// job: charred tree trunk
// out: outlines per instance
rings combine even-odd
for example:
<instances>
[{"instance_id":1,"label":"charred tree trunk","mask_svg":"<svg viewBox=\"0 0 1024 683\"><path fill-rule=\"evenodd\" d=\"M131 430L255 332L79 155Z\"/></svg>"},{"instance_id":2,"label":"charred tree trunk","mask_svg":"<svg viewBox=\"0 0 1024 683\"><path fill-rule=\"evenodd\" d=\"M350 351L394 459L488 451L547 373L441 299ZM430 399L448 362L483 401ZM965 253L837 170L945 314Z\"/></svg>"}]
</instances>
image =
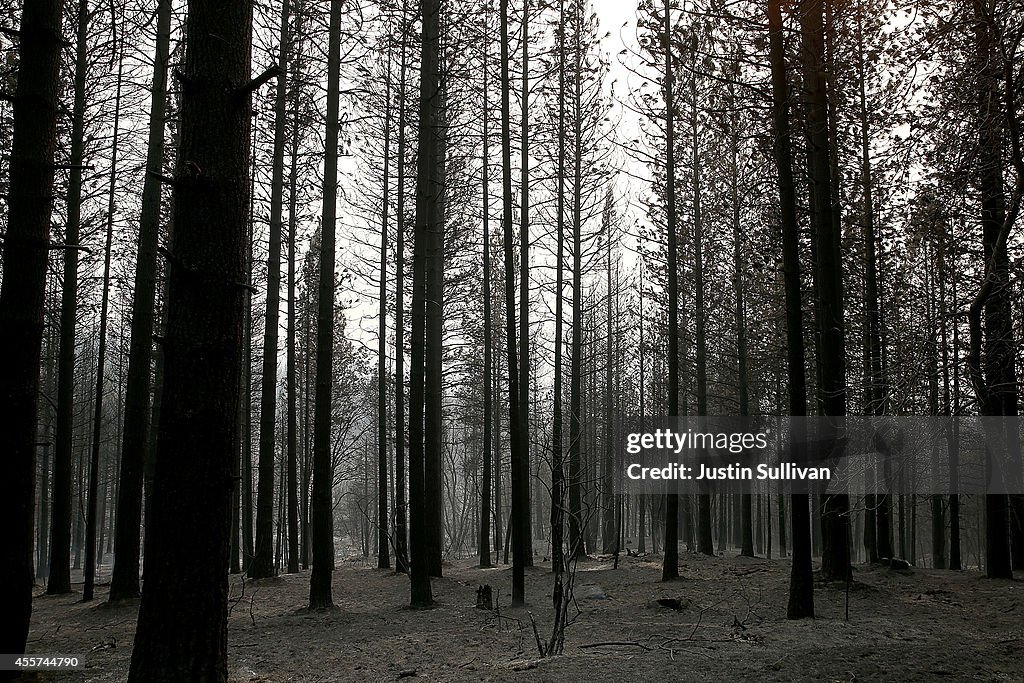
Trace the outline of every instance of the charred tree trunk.
<instances>
[{"instance_id":1,"label":"charred tree trunk","mask_svg":"<svg viewBox=\"0 0 1024 683\"><path fill-rule=\"evenodd\" d=\"M613 347L615 340L613 326L612 237L614 205L610 189L606 196L602 214L603 230L606 241L606 290L605 313L606 317L605 380L605 423L604 428L601 473L601 526L602 548L604 553L618 553L618 540L616 530L616 516L615 503L613 425L615 404L613 390Z\"/></svg>"},{"instance_id":2,"label":"charred tree trunk","mask_svg":"<svg viewBox=\"0 0 1024 683\"><path fill-rule=\"evenodd\" d=\"M388 494L387 402L387 357L386 348L387 326L387 260L389 193L391 114L391 65L389 57L385 87L384 139L383 162L383 194L381 224L378 348L378 403L377 410L378 468L377 495L378 501L377 540L378 569L390 569Z\"/></svg>"},{"instance_id":3,"label":"charred tree trunk","mask_svg":"<svg viewBox=\"0 0 1024 683\"><path fill-rule=\"evenodd\" d=\"M746 268L741 241L742 236L740 196L740 178L739 159L740 137L738 116L735 107L734 83L729 83L729 92L731 111L730 134L730 187L732 211L734 277L736 341L737 354L738 414L746 417L750 412L748 365L748 346L746 328L745 290L744 275ZM754 550L751 485L747 480L741 483L740 518L740 552L741 556L754 557ZM739 66L737 61L735 68L738 74ZM770 556L770 538L767 547ZM768 531L772 527L769 520Z\"/></svg>"},{"instance_id":4,"label":"charred tree trunk","mask_svg":"<svg viewBox=\"0 0 1024 683\"><path fill-rule=\"evenodd\" d=\"M583 483L584 479L582 413L582 361L583 337L582 264L582 189L584 181L582 163L582 115L581 94L582 78L581 41L578 31L580 24L580 9L577 4L574 25L575 41L573 47L572 101L573 127L572 223L572 337L570 351L570 422L568 476L569 510L569 559L587 556L587 548L584 529Z\"/></svg>"},{"instance_id":5,"label":"charred tree trunk","mask_svg":"<svg viewBox=\"0 0 1024 683\"><path fill-rule=\"evenodd\" d=\"M701 211L701 190L699 146L699 132L697 108L696 74L697 40L694 36L690 45L692 61L690 71L691 114L690 118L692 157L692 169L691 188L693 205L695 305L696 340L696 407L698 416L705 416L708 412L707 372L707 319L705 299L704 250L704 241ZM711 515L711 496L707 492L697 496L697 541L698 551L706 555L714 555Z\"/></svg>"},{"instance_id":6,"label":"charred tree trunk","mask_svg":"<svg viewBox=\"0 0 1024 683\"><path fill-rule=\"evenodd\" d=\"M495 561L496 563L503 547L505 549L503 561L508 565L508 546L503 541L502 497L503 483L502 475L501 410L501 395L499 379L502 375L501 359L499 355L494 359L495 363L492 390L495 409L493 411L494 420L493 485L493 514Z\"/></svg>"},{"instance_id":7,"label":"charred tree trunk","mask_svg":"<svg viewBox=\"0 0 1024 683\"><path fill-rule=\"evenodd\" d=\"M529 22L530 0L523 0L522 34L521 43L522 54L521 121L521 139L520 156L521 170L520 193L520 244L519 339L520 350L519 359L519 394L522 449L527 466L527 506L529 501L531 451L530 444L530 380L529 283L530 272L529 257L530 244L529 227L529 99L530 95L529 78ZM527 566L533 566L532 527L528 522L524 528L527 533L525 558Z\"/></svg>"},{"instance_id":8,"label":"charred tree trunk","mask_svg":"<svg viewBox=\"0 0 1024 683\"><path fill-rule=\"evenodd\" d=\"M123 68L123 46L118 46L118 67L115 99L106 225L105 249L101 299L97 368L92 445L90 464L86 536L86 552L83 594L83 601L93 600L95 577L97 549L102 556L102 534L97 548L97 534L104 521L102 512L97 518L98 489L100 470L100 453L102 429L105 367L109 297L111 254L113 231L113 215L115 208L115 199Z\"/></svg>"},{"instance_id":9,"label":"charred tree trunk","mask_svg":"<svg viewBox=\"0 0 1024 683\"><path fill-rule=\"evenodd\" d=\"M156 347L153 371L153 392L148 443L144 452L143 473L143 501L145 513L142 544L144 557L149 555L154 541L153 522L154 479L159 426L162 404L164 368L164 352L161 344ZM162 337L165 333L167 316L167 275L165 267L158 279L158 290L155 311L154 327ZM167 231L168 243L173 234L173 224L169 222Z\"/></svg>"},{"instance_id":10,"label":"charred tree trunk","mask_svg":"<svg viewBox=\"0 0 1024 683\"><path fill-rule=\"evenodd\" d=\"M512 536L513 562L512 605L525 605L525 567L528 563L529 511L528 477L529 469L523 437L525 432L520 409L518 354L515 302L516 291L513 234L510 102L509 49L509 0L500 0L502 151L503 183L503 217L506 319L506 336L512 499L512 514L509 532Z\"/></svg>"},{"instance_id":11,"label":"charred tree trunk","mask_svg":"<svg viewBox=\"0 0 1024 683\"><path fill-rule=\"evenodd\" d=\"M870 149L868 106L865 87L866 70L862 29L863 16L858 14L858 57L859 113L862 195L861 225L864 244L865 273L864 306L866 321L864 334L865 406L867 414L880 416L886 413L886 390L881 361L881 322L877 248L873 186L873 177ZM866 497L865 542L869 561L875 561L880 557L892 558L892 551L888 496L869 492Z\"/></svg>"},{"instance_id":12,"label":"charred tree trunk","mask_svg":"<svg viewBox=\"0 0 1024 683\"><path fill-rule=\"evenodd\" d=\"M242 397L238 418L241 423L238 448L242 462L241 520L242 528L242 555L241 570L246 571L253 561L255 551L254 532L254 479L252 451L252 358L253 345L252 332L253 325L252 314L253 264L255 209L255 166L257 154L256 137L252 135L250 159L250 188L246 262L246 280L244 340L241 377ZM253 128L257 128L258 109L253 111Z\"/></svg>"},{"instance_id":13,"label":"charred tree trunk","mask_svg":"<svg viewBox=\"0 0 1024 683\"><path fill-rule=\"evenodd\" d=\"M800 0L800 22L806 102L806 116L808 151L808 166L811 188L812 221L815 228L815 282L818 295L818 308L820 400L822 415L841 418L846 415L845 348L841 244L841 230L832 207L833 199L824 50L823 7L829 0ZM822 497L822 520L823 538L822 575L830 580L847 580L850 570L849 535L849 501L847 495L824 493ZM838 457L841 441L827 441L832 446L830 457Z\"/></svg>"},{"instance_id":14,"label":"charred tree trunk","mask_svg":"<svg viewBox=\"0 0 1024 683\"><path fill-rule=\"evenodd\" d=\"M999 56L991 4L982 0L974 0L973 7L976 59L978 74L979 137L977 151L977 174L981 197L982 244L985 263L985 279L969 311L970 331L970 352L968 365L982 415L988 417L1014 417L1018 415L1018 402L1008 254L1006 245L1009 233L1019 209L1019 192L1008 209L1003 184L1003 138L1006 131L1001 120L1001 106L998 87L1003 58ZM988 493L985 497L985 567L988 578L1013 578L1009 540L1010 533L1007 495ZM1012 84L1012 67L1005 67L1006 93L1006 114L1017 174L1024 173L1015 113L1016 104ZM994 455L990 453L986 459L986 479L991 481L994 474ZM1018 438L1006 430L995 442L1009 445ZM1001 431L1001 421L993 421Z\"/></svg>"},{"instance_id":15,"label":"charred tree trunk","mask_svg":"<svg viewBox=\"0 0 1024 683\"><path fill-rule=\"evenodd\" d=\"M931 328L928 340L928 357L927 366L929 394L929 414L937 418L944 411L940 411L940 368L938 344L942 322L938 318L938 304L935 290L937 277L941 277L941 258L937 256L935 245L935 235L926 247L932 253L928 253L926 278L928 315ZM945 569L947 565L945 535L945 511L941 495L930 495L932 567L938 569ZM931 455L931 465L934 472L939 472L941 463L940 444L933 444Z\"/></svg>"},{"instance_id":16,"label":"charred tree trunk","mask_svg":"<svg viewBox=\"0 0 1024 683\"><path fill-rule=\"evenodd\" d=\"M405 168L407 112L406 105L406 85L407 63L406 55L407 15L407 4L403 1L401 17L401 60L399 78L399 109L397 162L398 166L397 189L395 315L395 423L396 427L395 452L395 541L396 571L409 572L407 540L406 472L405 446L406 442L404 357L405 349L405 217L405 199L406 193Z\"/></svg>"},{"instance_id":17,"label":"charred tree trunk","mask_svg":"<svg viewBox=\"0 0 1024 683\"><path fill-rule=\"evenodd\" d=\"M946 268L946 242L942 241L939 250L940 294L939 305L941 324L941 339L944 394L944 415L950 418L949 423L950 434L947 443L947 452L950 493L948 500L949 534L949 550L948 569L961 570L960 508L959 501L959 431L957 419L959 391L959 374L958 363L950 361L950 352L947 313L947 277L955 277L955 270ZM958 348L959 336L959 326L954 323L952 333L952 349ZM955 301L956 291L955 278L952 282L952 296Z\"/></svg>"},{"instance_id":18,"label":"charred tree trunk","mask_svg":"<svg viewBox=\"0 0 1024 683\"><path fill-rule=\"evenodd\" d=\"M481 118L482 130L481 182L482 186L482 245L483 279L482 285L484 338L483 343L483 426L482 469L479 536L479 564L481 568L492 567L490 555L490 535L492 476L491 450L492 446L492 384L494 376L493 359L491 288L489 161L489 99L488 82L489 60L487 25L489 14L484 14L484 34L481 38L482 52L481 72L482 76L483 109Z\"/></svg>"},{"instance_id":19,"label":"charred tree trunk","mask_svg":"<svg viewBox=\"0 0 1024 683\"><path fill-rule=\"evenodd\" d=\"M565 74L566 51L565 44L566 23L565 18L565 0L560 0L557 32L558 86L558 102L556 220L556 277L555 292L553 404L551 460L551 534L552 570L556 575L556 584L560 582L560 575L564 570L565 488L565 470L563 440L563 390L564 284L565 206L566 128ZM553 600L557 608L559 596L553 594Z\"/></svg>"},{"instance_id":20,"label":"charred tree trunk","mask_svg":"<svg viewBox=\"0 0 1024 683\"><path fill-rule=\"evenodd\" d=\"M159 234L161 187L159 177L162 173L167 90L166 86L170 39L171 0L159 0L157 6L156 47L149 118L149 134L139 229L127 381L114 548L115 552L109 599L113 601L139 596L139 560L144 460L149 438L151 372L155 311L157 245Z\"/></svg>"},{"instance_id":21,"label":"charred tree trunk","mask_svg":"<svg viewBox=\"0 0 1024 683\"><path fill-rule=\"evenodd\" d=\"M287 301L288 323L286 343L287 443L288 531L289 545L287 572L298 573L300 564L300 548L298 451L297 372L296 343L296 258L298 222L298 172L299 138L300 132L299 109L302 88L300 76L293 74L291 78L292 117L291 126L289 180L289 210L287 282ZM300 7L295 32L296 36L301 36L302 16ZM297 45L290 52L290 56L298 67L301 63L294 55L301 48ZM308 494L303 486L303 501ZM306 563L306 556L302 554L302 564Z\"/></svg>"},{"instance_id":22,"label":"charred tree trunk","mask_svg":"<svg viewBox=\"0 0 1024 683\"><path fill-rule=\"evenodd\" d=\"M444 256L436 252L441 236L429 234L444 229L436 223L436 206L443 198L437 154L440 120L441 81L440 72L440 0L428 0L423 3L421 52L420 111L418 148L412 315L412 360L410 376L409 472L410 524L410 602L413 607L424 608L432 605L431 575L432 511L428 510L427 496L431 486L432 467L427 464L433 456L433 438L440 439L440 433L434 434L432 402L436 399L439 409L440 395L432 396L430 390L439 391L433 384L432 362L440 357L440 349L427 350L433 336L428 330L428 288L434 274L428 271L439 266L433 261Z\"/></svg>"},{"instance_id":23,"label":"charred tree trunk","mask_svg":"<svg viewBox=\"0 0 1024 683\"><path fill-rule=\"evenodd\" d=\"M644 324L644 269L642 260L639 267L638 282L638 349L639 379L638 383L639 413L641 417L641 431L644 426L643 419L646 413L645 391L646 375ZM646 552L645 508L649 505L644 495L637 495L638 529L638 542L637 551L642 554ZM675 566L678 572L678 561ZM653 509L653 504L649 506Z\"/></svg>"},{"instance_id":24,"label":"charred tree trunk","mask_svg":"<svg viewBox=\"0 0 1024 683\"><path fill-rule=\"evenodd\" d=\"M446 150L445 78L441 66L441 4L439 0L430 20L429 31L424 27L424 50L422 66L426 69L428 90L421 90L421 98L430 98L426 103L421 102L421 136L430 137L426 158L420 157L417 198L417 224L425 221L425 278L424 459L424 471L426 500L442 502L442 452L443 446L442 381L444 266L444 202ZM427 518L427 553L430 575L440 577L442 573L442 559L444 539L443 505L437 504L424 507Z\"/></svg>"},{"instance_id":25,"label":"charred tree trunk","mask_svg":"<svg viewBox=\"0 0 1024 683\"><path fill-rule=\"evenodd\" d=\"M11 150L7 229L3 242L4 275L0 289L0 356L0 411L10 423L5 438L4 476L0 478L0 511L7 522L3 540L8 559L0 565L0 578L6 615L0 628L0 648L6 653L24 653L31 611L33 579L33 523L35 450L40 358L42 342L45 284L54 176L61 37L62 2L41 0L24 4L20 31L19 76L13 104L14 131ZM63 532L56 540L64 544L63 565L68 565L69 537ZM70 518L70 454L67 461L67 522Z\"/></svg>"},{"instance_id":26,"label":"charred tree trunk","mask_svg":"<svg viewBox=\"0 0 1024 683\"><path fill-rule=\"evenodd\" d=\"M70 157L70 175L67 193L67 212L65 230L64 268L61 310L61 337L58 364L57 420L56 427L54 463L53 518L51 526L51 562L47 593L51 595L70 592L70 557L72 506L72 457L74 434L74 387L76 328L78 297L78 251L81 211L84 146L84 125L86 102L87 43L89 10L87 0L79 0L78 8Z\"/></svg>"},{"instance_id":27,"label":"charred tree trunk","mask_svg":"<svg viewBox=\"0 0 1024 683\"><path fill-rule=\"evenodd\" d=\"M304 345L302 378L303 384L303 414L302 427L303 449L301 495L302 539L302 569L309 569L312 560L310 506L312 471L312 420L310 414L311 403L310 397L314 392L310 389L311 376L312 322L312 313L307 299L303 306L304 312L302 316Z\"/></svg>"},{"instance_id":28,"label":"charred tree trunk","mask_svg":"<svg viewBox=\"0 0 1024 683\"><path fill-rule=\"evenodd\" d=\"M805 357L799 250L799 226L797 222L789 113L789 89L786 68L781 6L783 0L768 0L769 45L773 98L773 129L775 140L773 154L777 172L781 219L786 319L788 400L790 415L798 419L806 414ZM791 526L792 560L787 616L790 620L814 616L813 581L811 554L811 529L808 494L805 487L801 490L795 487L791 499ZM801 454L795 448L791 454L796 458Z\"/></svg>"},{"instance_id":29,"label":"charred tree trunk","mask_svg":"<svg viewBox=\"0 0 1024 683\"><path fill-rule=\"evenodd\" d=\"M260 421L255 541L254 555L248 569L249 578L266 578L275 575L273 544L274 483L277 403L277 375L284 188L284 155L286 139L286 112L287 80L283 75L287 67L289 10L289 0L283 0L281 4L278 59L274 106L274 140L272 162L266 304L261 382Z\"/></svg>"},{"instance_id":30,"label":"charred tree trunk","mask_svg":"<svg viewBox=\"0 0 1024 683\"><path fill-rule=\"evenodd\" d=\"M666 146L665 167L666 178L665 199L666 207L667 255L668 334L667 347L668 390L667 413L670 418L679 416L679 325L678 302L678 247L675 186L675 141L674 120L675 104L673 92L674 78L672 43L671 1L664 0L664 37L665 59L663 84L665 105L665 141ZM664 553L662 580L667 581L678 578L678 532L679 494L672 490L666 495L664 541Z\"/></svg>"},{"instance_id":31,"label":"charred tree trunk","mask_svg":"<svg viewBox=\"0 0 1024 683\"><path fill-rule=\"evenodd\" d=\"M153 534L158 540L146 558L145 581L129 675L129 681L227 681L227 614L230 511L239 399L239 377L244 319L244 290L249 160L251 4L240 0L190 2L185 62L182 70L181 143L175 181L174 235L168 255L170 272L163 395L155 478Z\"/></svg>"},{"instance_id":32,"label":"charred tree trunk","mask_svg":"<svg viewBox=\"0 0 1024 683\"><path fill-rule=\"evenodd\" d=\"M309 600L311 610L326 610L334 608L331 579L334 568L333 479L331 440L332 407L333 403L335 264L338 176L339 103L341 54L341 16L343 3L339 0L331 0L329 27L327 107L326 111L321 248L319 270L316 346L311 512L312 565Z\"/></svg>"}]
</instances>

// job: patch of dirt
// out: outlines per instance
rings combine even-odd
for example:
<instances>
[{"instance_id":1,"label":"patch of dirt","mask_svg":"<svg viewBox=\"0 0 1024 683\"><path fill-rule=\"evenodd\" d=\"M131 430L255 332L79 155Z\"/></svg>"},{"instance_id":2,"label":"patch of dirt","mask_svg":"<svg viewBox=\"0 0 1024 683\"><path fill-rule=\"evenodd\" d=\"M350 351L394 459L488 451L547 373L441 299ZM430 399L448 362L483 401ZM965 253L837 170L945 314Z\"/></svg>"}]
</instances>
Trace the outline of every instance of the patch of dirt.
<instances>
[{"instance_id":1,"label":"patch of dirt","mask_svg":"<svg viewBox=\"0 0 1024 683\"><path fill-rule=\"evenodd\" d=\"M653 680L853 681L858 680L934 681L940 680L1024 681L1024 582L988 580L976 573L915 569L911 573L858 565L848 597L850 620L845 620L847 592L843 583L815 586L816 620L786 621L789 563L785 560L707 557L682 553L679 581L661 583L660 557L623 557L617 570L608 558L581 560L576 577L577 598L562 657L540 658L529 619L535 619L542 639L549 638L552 612L550 567L544 563L526 571L528 608L510 609L511 568L478 569L468 560L446 564L444 578L434 580L435 609L410 610L408 577L372 567L362 559L339 561L334 577L335 612L311 613L304 609L308 594L308 572L257 582L231 577L233 601L229 624L229 669L232 682L321 681L556 681L619 682L642 675ZM120 681L126 679L139 601L110 606L104 603L107 587L100 586L94 603L81 604L80 595L38 596L34 602L29 652L39 654L79 654L87 665L80 671L41 674L42 681ZM491 584L498 608L491 613L474 608L479 584Z\"/></svg>"}]
</instances>

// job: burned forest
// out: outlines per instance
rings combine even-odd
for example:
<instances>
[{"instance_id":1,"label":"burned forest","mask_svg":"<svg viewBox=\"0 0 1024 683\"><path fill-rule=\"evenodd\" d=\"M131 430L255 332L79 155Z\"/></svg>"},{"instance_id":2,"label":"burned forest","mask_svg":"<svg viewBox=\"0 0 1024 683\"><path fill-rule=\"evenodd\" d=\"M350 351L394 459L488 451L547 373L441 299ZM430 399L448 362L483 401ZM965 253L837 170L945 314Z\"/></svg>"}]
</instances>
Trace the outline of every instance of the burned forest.
<instances>
[{"instance_id":1,"label":"burned forest","mask_svg":"<svg viewBox=\"0 0 1024 683\"><path fill-rule=\"evenodd\" d=\"M646 672L664 680L1024 680L1024 426L1020 419L1024 345L1024 0L266 0L0 0L0 569L0 680L173 682L430 680L624 681Z\"/></svg>"}]
</instances>

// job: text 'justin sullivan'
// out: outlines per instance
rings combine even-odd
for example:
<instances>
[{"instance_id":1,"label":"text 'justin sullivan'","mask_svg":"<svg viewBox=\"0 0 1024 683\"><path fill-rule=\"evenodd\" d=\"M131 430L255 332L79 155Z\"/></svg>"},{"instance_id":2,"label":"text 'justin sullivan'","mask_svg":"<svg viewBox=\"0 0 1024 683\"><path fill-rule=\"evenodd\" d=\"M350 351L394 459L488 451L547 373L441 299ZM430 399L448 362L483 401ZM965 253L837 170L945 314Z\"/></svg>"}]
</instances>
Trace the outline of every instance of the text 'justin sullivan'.
<instances>
[{"instance_id":1,"label":"text 'justin sullivan'","mask_svg":"<svg viewBox=\"0 0 1024 683\"><path fill-rule=\"evenodd\" d=\"M784 462L777 465L759 464L755 468L743 466L739 463L712 467L699 462L696 466L688 466L681 463L670 463L660 467L646 467L638 463L629 464L625 473L632 480L831 480L831 470L827 467L801 467L789 462ZM713 433L688 431L679 433L668 429L659 429L651 433L634 433L628 435L626 451L631 454L637 454L643 449L651 449L671 451L678 455L683 450L712 448L737 453L750 449L765 449L768 445L767 435L763 433Z\"/></svg>"},{"instance_id":2,"label":"text 'justin sullivan'","mask_svg":"<svg viewBox=\"0 0 1024 683\"><path fill-rule=\"evenodd\" d=\"M716 467L709 467L701 463L694 467L673 463L660 467L646 467L634 462L628 466L626 472L628 477L633 480L810 480L831 480L831 470L827 467L802 467L786 462L776 465L759 464L754 468L733 464Z\"/></svg>"}]
</instances>

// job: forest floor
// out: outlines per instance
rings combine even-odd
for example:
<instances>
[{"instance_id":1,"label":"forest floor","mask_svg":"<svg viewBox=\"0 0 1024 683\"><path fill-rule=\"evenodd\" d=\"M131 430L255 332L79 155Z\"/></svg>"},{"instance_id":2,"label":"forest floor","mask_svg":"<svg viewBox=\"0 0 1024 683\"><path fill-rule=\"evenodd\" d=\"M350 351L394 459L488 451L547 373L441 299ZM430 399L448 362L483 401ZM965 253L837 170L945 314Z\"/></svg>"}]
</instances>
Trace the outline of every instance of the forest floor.
<instances>
[{"instance_id":1,"label":"forest floor","mask_svg":"<svg viewBox=\"0 0 1024 683\"><path fill-rule=\"evenodd\" d=\"M511 568L478 569L468 560L446 563L444 578L434 580L435 609L410 610L408 577L371 567L365 559L339 560L334 579L335 612L311 613L303 608L308 596L308 572L255 582L231 576L233 600L229 628L229 674L234 682L307 681L479 680L623 682L642 674L647 680L894 681L972 680L1024 682L1024 581L989 580L977 573L857 566L849 593L844 584L816 584L816 620L786 620L789 561L680 554L680 580L662 584L659 556L621 557L618 569L605 557L580 561L576 575L577 609L571 608L563 656L539 658L530 619L531 611L543 640L551 634L551 575L547 563L527 570L528 609L510 609ZM107 586L99 586L95 603L82 604L79 595L36 596L28 652L82 656L85 669L40 675L40 681L123 681L127 675L138 604L105 605ZM500 608L491 612L474 608L478 584L492 585ZM659 599L678 599L678 609L661 606Z\"/></svg>"}]
</instances>

